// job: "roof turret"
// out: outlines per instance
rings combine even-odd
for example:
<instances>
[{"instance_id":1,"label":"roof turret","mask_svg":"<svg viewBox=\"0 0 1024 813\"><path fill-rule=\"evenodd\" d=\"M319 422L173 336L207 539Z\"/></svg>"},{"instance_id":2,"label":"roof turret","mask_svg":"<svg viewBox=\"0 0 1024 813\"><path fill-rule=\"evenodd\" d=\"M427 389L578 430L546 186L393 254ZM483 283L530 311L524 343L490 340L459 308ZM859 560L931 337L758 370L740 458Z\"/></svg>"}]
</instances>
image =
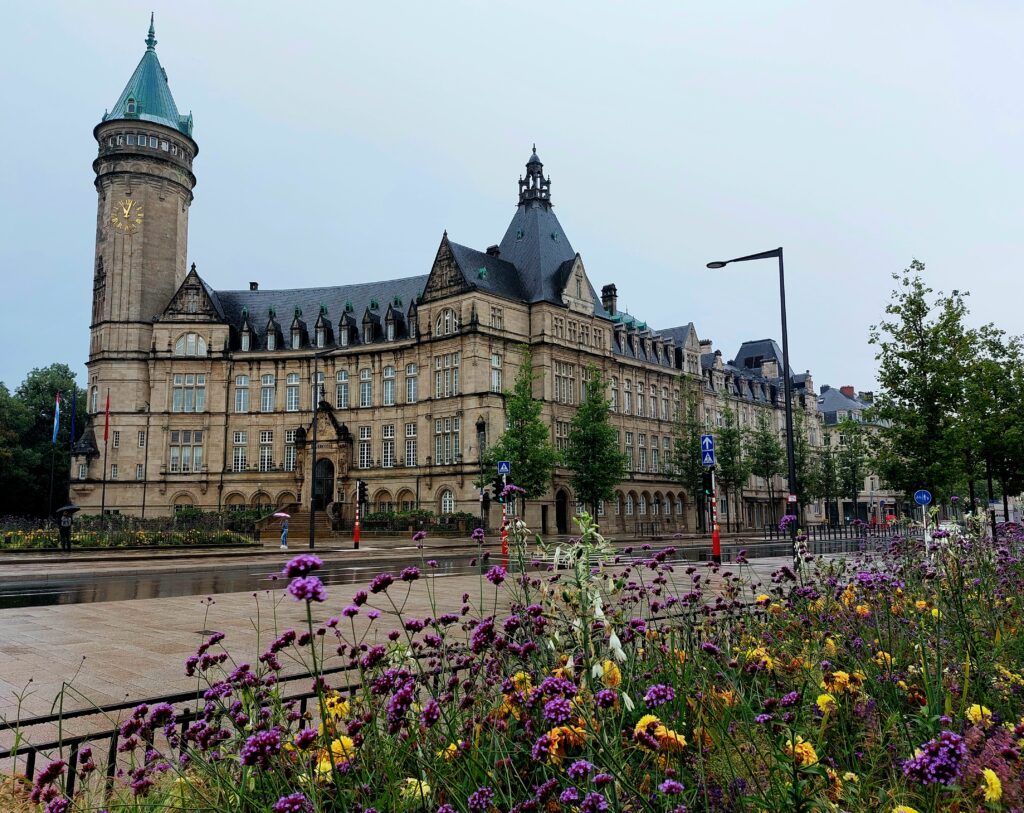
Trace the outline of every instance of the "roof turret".
<instances>
[{"instance_id":1,"label":"roof turret","mask_svg":"<svg viewBox=\"0 0 1024 813\"><path fill-rule=\"evenodd\" d=\"M193 123L191 114L184 116L179 114L168 84L166 73L159 61L155 48L157 44L153 14L146 40L146 50L119 98L112 109L103 115L103 121L118 120L138 120L154 122L178 130L191 138Z\"/></svg>"}]
</instances>

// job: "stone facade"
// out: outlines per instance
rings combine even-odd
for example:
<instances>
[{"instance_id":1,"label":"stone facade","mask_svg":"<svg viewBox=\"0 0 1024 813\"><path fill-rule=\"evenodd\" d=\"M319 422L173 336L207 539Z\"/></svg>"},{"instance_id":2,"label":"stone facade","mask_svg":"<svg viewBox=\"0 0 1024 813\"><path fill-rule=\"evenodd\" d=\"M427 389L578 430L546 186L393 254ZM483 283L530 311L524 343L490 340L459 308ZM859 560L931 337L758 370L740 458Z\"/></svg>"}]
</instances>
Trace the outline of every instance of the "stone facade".
<instances>
[{"instance_id":1,"label":"stone facade","mask_svg":"<svg viewBox=\"0 0 1024 813\"><path fill-rule=\"evenodd\" d=\"M477 252L443 237L427 276L314 289L215 291L193 267L186 272L188 216L196 179L191 167L198 148L173 111L166 125L122 114L98 125L96 277L89 363L89 422L72 462L72 499L86 510L156 515L187 505L212 510L245 506L307 508L313 499L346 521L351 519L357 478L367 481L372 510L426 508L441 514L480 511L481 444L491 443L505 430L504 401L528 345L538 374L535 385L555 446L563 446L591 364L599 368L611 385L614 424L631 463L629 478L601 511L603 524L615 532L694 530L694 501L668 474L675 416L688 392L700 393L705 424L712 433L726 405L738 414L742 425L754 427L760 410L783 432L782 385L778 358L762 358L740 369L702 342L692 324L658 332L617 308L614 284L596 294L580 255L573 250L552 211L550 183L535 150L519 183L519 206L501 244ZM528 504L526 521L540 532L570 532L575 503L566 470L557 470L550 494ZM770 519L766 484L753 477L743 492L741 525L756 526ZM817 426L810 375L794 378L797 404ZM322 388L318 410L313 385L318 378ZM103 440L109 391L109 438ZM781 477L773 490L784 497Z\"/></svg>"}]
</instances>

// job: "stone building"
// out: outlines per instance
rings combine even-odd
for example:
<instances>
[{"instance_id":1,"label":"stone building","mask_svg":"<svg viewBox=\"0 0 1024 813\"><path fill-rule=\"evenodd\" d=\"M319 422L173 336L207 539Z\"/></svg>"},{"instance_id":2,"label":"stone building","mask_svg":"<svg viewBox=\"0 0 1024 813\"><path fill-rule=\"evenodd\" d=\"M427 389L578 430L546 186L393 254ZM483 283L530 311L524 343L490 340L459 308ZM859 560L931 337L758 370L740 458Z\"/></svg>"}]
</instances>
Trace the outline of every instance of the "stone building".
<instances>
[{"instance_id":1,"label":"stone building","mask_svg":"<svg viewBox=\"0 0 1024 813\"><path fill-rule=\"evenodd\" d=\"M351 519L357 478L368 482L370 509L478 513L481 450L505 430L504 399L527 345L539 374L535 385L555 446L562 447L592 364L609 380L614 422L632 470L611 503L600 507L604 526L632 532L641 521L667 533L694 528L694 503L668 473L675 415L688 388L701 393L705 423L712 432L727 402L748 426L762 409L782 432L782 373L779 356L757 351L762 343L746 343L734 362L725 363L691 324L658 331L618 308L614 283L597 288L553 211L551 185L535 148L518 183L518 206L500 241L479 251L442 236L427 274L386 281L351 281L323 288L216 290L187 259L188 217L195 187L192 117L179 114L158 59L152 23L144 55L118 101L94 130L99 152L94 165L98 203L93 309L88 367L89 421L72 460L72 498L86 510L155 515L189 505L211 510L239 507L308 507L311 501ZM567 471L557 470L550 494L529 504L527 522L544 533L569 531L576 506ZM744 524L757 525L767 517L765 484L752 480L745 492ZM793 376L799 404L815 415L813 398L805 406L803 390L813 391L809 376Z\"/></svg>"}]
</instances>

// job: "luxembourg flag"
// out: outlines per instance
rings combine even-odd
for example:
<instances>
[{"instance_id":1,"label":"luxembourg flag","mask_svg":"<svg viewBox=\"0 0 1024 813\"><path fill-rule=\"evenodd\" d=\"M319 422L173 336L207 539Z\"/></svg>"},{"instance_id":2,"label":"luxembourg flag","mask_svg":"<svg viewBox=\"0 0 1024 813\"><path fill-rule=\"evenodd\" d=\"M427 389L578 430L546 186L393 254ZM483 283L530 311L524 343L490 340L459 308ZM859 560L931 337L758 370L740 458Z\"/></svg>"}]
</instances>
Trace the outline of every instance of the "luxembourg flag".
<instances>
[{"instance_id":1,"label":"luxembourg flag","mask_svg":"<svg viewBox=\"0 0 1024 813\"><path fill-rule=\"evenodd\" d=\"M56 444L60 425L60 416L61 392L57 390L55 401L55 407L52 437L52 444Z\"/></svg>"}]
</instances>

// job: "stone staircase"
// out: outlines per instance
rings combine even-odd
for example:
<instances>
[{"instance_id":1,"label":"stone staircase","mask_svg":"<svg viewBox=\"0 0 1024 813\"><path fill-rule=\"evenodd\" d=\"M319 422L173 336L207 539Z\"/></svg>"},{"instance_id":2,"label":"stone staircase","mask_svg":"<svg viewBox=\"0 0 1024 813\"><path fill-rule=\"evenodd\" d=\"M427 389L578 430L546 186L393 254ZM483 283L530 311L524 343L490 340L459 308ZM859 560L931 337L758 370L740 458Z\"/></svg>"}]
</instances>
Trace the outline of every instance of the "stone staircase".
<instances>
[{"instance_id":1,"label":"stone staircase","mask_svg":"<svg viewBox=\"0 0 1024 813\"><path fill-rule=\"evenodd\" d=\"M291 511L292 515L289 521L289 546L302 545L308 540L310 528L310 512L306 510ZM271 541L279 540L281 531L281 519L269 519L260 524L260 541ZM317 511L315 522L316 539L326 539L332 537L334 533L331 527L330 519L325 512Z\"/></svg>"}]
</instances>

